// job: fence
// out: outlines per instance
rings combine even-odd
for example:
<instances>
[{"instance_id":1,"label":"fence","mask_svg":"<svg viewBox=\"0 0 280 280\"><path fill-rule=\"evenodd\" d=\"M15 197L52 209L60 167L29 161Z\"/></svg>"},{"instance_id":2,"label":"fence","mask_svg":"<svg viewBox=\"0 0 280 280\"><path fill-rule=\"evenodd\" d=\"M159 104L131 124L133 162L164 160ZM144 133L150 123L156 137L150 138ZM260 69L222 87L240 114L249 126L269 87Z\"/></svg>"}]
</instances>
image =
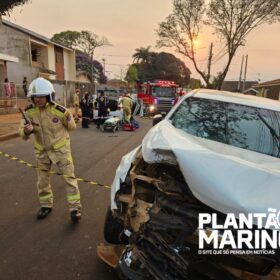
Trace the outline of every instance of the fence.
<instances>
[{"instance_id":1,"label":"fence","mask_svg":"<svg viewBox=\"0 0 280 280\"><path fill-rule=\"evenodd\" d=\"M68 107L74 103L74 94L76 89L79 88L81 93L81 95L87 92L90 93L94 93L95 89L95 84L87 83L83 83L72 81L67 81L51 80L55 90L55 101L64 106ZM17 84L10 82L8 86L7 83L0 83L0 108L12 108L25 107L28 102L28 98L25 95L23 88L23 84Z\"/></svg>"},{"instance_id":2,"label":"fence","mask_svg":"<svg viewBox=\"0 0 280 280\"><path fill-rule=\"evenodd\" d=\"M54 87L55 91L55 101L61 104L61 105L69 107L69 106L74 104L74 94L76 90L76 89L80 89L80 94L81 96L87 92L91 94L95 93L95 84L93 83L84 83L72 81L62 81L55 80L51 81Z\"/></svg>"},{"instance_id":3,"label":"fence","mask_svg":"<svg viewBox=\"0 0 280 280\"><path fill-rule=\"evenodd\" d=\"M18 107L25 107L27 104L27 99L24 92L22 84L8 83L0 83L0 114L12 113L16 111Z\"/></svg>"}]
</instances>

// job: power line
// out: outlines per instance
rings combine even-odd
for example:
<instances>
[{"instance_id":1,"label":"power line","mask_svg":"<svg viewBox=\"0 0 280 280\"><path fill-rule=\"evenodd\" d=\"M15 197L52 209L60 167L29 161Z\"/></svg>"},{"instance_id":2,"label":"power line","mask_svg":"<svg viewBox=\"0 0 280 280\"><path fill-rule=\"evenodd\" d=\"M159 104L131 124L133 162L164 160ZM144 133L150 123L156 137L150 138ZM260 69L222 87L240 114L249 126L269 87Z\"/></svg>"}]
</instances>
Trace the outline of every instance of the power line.
<instances>
[{"instance_id":1,"label":"power line","mask_svg":"<svg viewBox=\"0 0 280 280\"><path fill-rule=\"evenodd\" d=\"M128 64L116 64L106 63L106 65L119 66L124 66L128 67Z\"/></svg>"},{"instance_id":2,"label":"power line","mask_svg":"<svg viewBox=\"0 0 280 280\"><path fill-rule=\"evenodd\" d=\"M116 55L106 54L103 54L103 56L107 56L118 57L127 57L131 58L132 56Z\"/></svg>"}]
</instances>

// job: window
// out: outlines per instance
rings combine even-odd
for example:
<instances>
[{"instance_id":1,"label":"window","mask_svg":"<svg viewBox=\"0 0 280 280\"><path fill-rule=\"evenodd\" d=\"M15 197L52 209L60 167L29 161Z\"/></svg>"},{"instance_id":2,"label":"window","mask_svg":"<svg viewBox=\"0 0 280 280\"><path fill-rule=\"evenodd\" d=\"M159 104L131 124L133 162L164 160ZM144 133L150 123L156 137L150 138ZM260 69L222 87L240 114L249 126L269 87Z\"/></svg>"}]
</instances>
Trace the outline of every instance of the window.
<instances>
[{"instance_id":1,"label":"window","mask_svg":"<svg viewBox=\"0 0 280 280\"><path fill-rule=\"evenodd\" d=\"M152 96L157 97L158 97L175 98L176 96L176 88L174 87L170 88L172 87L152 87Z\"/></svg>"},{"instance_id":2,"label":"window","mask_svg":"<svg viewBox=\"0 0 280 280\"><path fill-rule=\"evenodd\" d=\"M237 147L258 152L280 158L280 112L259 108L236 104L204 99L196 98L191 97L185 100L171 117L172 124L177 128L196 136L231 145Z\"/></svg>"},{"instance_id":3,"label":"window","mask_svg":"<svg viewBox=\"0 0 280 280\"><path fill-rule=\"evenodd\" d=\"M35 49L31 49L31 51L32 61L33 61L37 62L38 60L39 55L40 57L40 50L37 48L33 48Z\"/></svg>"}]
</instances>

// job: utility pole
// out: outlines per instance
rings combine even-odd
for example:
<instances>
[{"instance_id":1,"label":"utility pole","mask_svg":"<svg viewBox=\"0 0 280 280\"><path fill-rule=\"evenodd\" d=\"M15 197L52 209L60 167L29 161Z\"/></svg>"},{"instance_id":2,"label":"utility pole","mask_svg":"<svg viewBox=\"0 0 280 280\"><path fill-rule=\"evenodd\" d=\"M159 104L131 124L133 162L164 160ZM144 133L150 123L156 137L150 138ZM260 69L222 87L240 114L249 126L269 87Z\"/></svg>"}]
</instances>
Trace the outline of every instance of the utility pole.
<instances>
[{"instance_id":1,"label":"utility pole","mask_svg":"<svg viewBox=\"0 0 280 280\"><path fill-rule=\"evenodd\" d=\"M93 51L91 54L91 83L94 83L94 78L93 63Z\"/></svg>"},{"instance_id":2,"label":"utility pole","mask_svg":"<svg viewBox=\"0 0 280 280\"><path fill-rule=\"evenodd\" d=\"M246 75L247 71L248 56L249 55L246 55L245 62L245 69L244 73L243 86L242 92L246 91L245 90Z\"/></svg>"},{"instance_id":3,"label":"utility pole","mask_svg":"<svg viewBox=\"0 0 280 280\"><path fill-rule=\"evenodd\" d=\"M238 84L237 88L237 92L240 92L241 87L241 83L242 75L243 67L244 55L242 55L242 59L240 73Z\"/></svg>"},{"instance_id":4,"label":"utility pole","mask_svg":"<svg viewBox=\"0 0 280 280\"><path fill-rule=\"evenodd\" d=\"M211 70L211 66L213 55L213 44L212 41L209 49L208 63L207 68L207 80L211 79L210 78Z\"/></svg>"},{"instance_id":5,"label":"utility pole","mask_svg":"<svg viewBox=\"0 0 280 280\"><path fill-rule=\"evenodd\" d=\"M260 83L261 82L260 73L258 73L258 83Z\"/></svg>"}]
</instances>

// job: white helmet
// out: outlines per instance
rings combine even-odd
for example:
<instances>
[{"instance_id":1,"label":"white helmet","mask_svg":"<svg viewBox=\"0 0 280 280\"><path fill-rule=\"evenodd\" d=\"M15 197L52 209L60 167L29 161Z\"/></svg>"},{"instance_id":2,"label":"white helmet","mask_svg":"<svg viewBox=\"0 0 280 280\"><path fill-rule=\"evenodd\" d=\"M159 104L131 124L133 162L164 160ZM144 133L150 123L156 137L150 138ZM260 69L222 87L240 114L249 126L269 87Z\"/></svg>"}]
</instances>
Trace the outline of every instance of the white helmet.
<instances>
[{"instance_id":1,"label":"white helmet","mask_svg":"<svg viewBox=\"0 0 280 280\"><path fill-rule=\"evenodd\" d=\"M54 93L55 92L52 83L47 80L43 78L40 77L35 79L30 83L28 94L28 97L43 96L50 96L50 99L52 99L52 93Z\"/></svg>"}]
</instances>

